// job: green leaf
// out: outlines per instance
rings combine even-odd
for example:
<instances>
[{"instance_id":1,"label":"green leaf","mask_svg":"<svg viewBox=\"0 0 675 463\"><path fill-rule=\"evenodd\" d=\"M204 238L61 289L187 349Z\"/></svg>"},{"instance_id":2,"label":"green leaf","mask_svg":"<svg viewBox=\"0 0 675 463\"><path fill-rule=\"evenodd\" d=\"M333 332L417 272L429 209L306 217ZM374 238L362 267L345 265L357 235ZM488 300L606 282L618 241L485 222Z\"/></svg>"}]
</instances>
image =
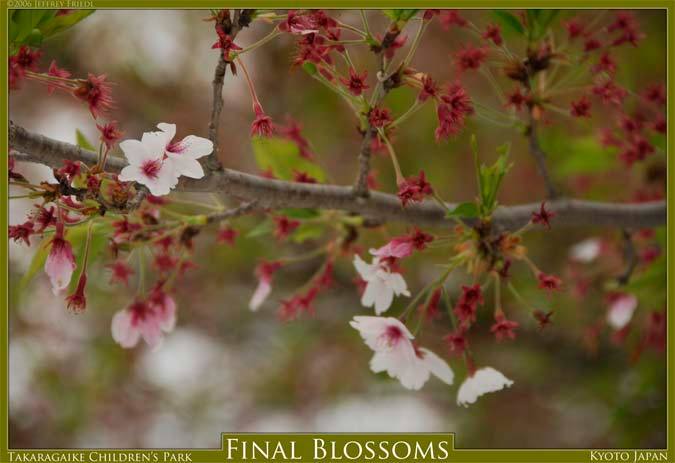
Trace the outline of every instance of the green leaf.
<instances>
[{"instance_id":1,"label":"green leaf","mask_svg":"<svg viewBox=\"0 0 675 463\"><path fill-rule=\"evenodd\" d=\"M42 241L36 251L27 270L22 277L19 283L19 291L22 292L26 289L29 284L39 271L43 269L48 255L51 248L51 238L44 238Z\"/></svg>"},{"instance_id":2,"label":"green leaf","mask_svg":"<svg viewBox=\"0 0 675 463\"><path fill-rule=\"evenodd\" d=\"M451 211L447 215L447 217L474 218L479 216L479 210L476 204L472 202L466 202L458 205Z\"/></svg>"},{"instance_id":3,"label":"green leaf","mask_svg":"<svg viewBox=\"0 0 675 463\"><path fill-rule=\"evenodd\" d=\"M305 72L311 76L315 75L318 71L316 66L315 64L308 61L304 63L303 62L302 67Z\"/></svg>"},{"instance_id":4,"label":"green leaf","mask_svg":"<svg viewBox=\"0 0 675 463\"><path fill-rule=\"evenodd\" d=\"M623 291L635 293L641 300L645 299L650 301L655 300L659 302L665 302L666 286L666 282L667 262L664 254L652 263L645 271L632 276L628 284L622 288Z\"/></svg>"},{"instance_id":5,"label":"green leaf","mask_svg":"<svg viewBox=\"0 0 675 463\"><path fill-rule=\"evenodd\" d=\"M11 25L14 24L16 28L16 32L10 33L15 35L15 42L18 46L22 44L32 31L37 23L33 23L33 10L25 10L18 10L15 14Z\"/></svg>"},{"instance_id":6,"label":"green leaf","mask_svg":"<svg viewBox=\"0 0 675 463\"><path fill-rule=\"evenodd\" d=\"M19 34L19 28L18 24L11 19L9 19L8 26L8 39L10 44L15 45L15 43ZM14 55L14 52L10 51L10 55ZM11 10L9 11L13 11L15 10Z\"/></svg>"},{"instance_id":7,"label":"green leaf","mask_svg":"<svg viewBox=\"0 0 675 463\"><path fill-rule=\"evenodd\" d=\"M58 10L43 10L43 13L38 23L36 25L41 26L45 24L55 17Z\"/></svg>"},{"instance_id":8,"label":"green leaf","mask_svg":"<svg viewBox=\"0 0 675 463\"><path fill-rule=\"evenodd\" d=\"M560 12L560 10L552 9L527 9L528 27L528 32L530 40L537 40L541 38L545 35L549 28Z\"/></svg>"},{"instance_id":9,"label":"green leaf","mask_svg":"<svg viewBox=\"0 0 675 463\"><path fill-rule=\"evenodd\" d=\"M73 11L66 15L56 16L53 17L49 20L40 25L40 29L45 37L50 37L71 27L78 23L96 11L94 10L89 10L79 9Z\"/></svg>"},{"instance_id":10,"label":"green leaf","mask_svg":"<svg viewBox=\"0 0 675 463\"><path fill-rule=\"evenodd\" d=\"M269 219L267 219L257 225L247 233L246 238L253 238L266 235L271 234L274 228L273 222Z\"/></svg>"},{"instance_id":11,"label":"green leaf","mask_svg":"<svg viewBox=\"0 0 675 463\"><path fill-rule=\"evenodd\" d=\"M96 149L91 142L89 142L85 135L78 129L76 129L76 144L82 148L91 151L96 152Z\"/></svg>"},{"instance_id":12,"label":"green leaf","mask_svg":"<svg viewBox=\"0 0 675 463\"><path fill-rule=\"evenodd\" d=\"M381 10L383 14L392 20L392 22L400 23L404 23L410 20L420 10L416 9L389 9L385 10Z\"/></svg>"},{"instance_id":13,"label":"green leaf","mask_svg":"<svg viewBox=\"0 0 675 463\"><path fill-rule=\"evenodd\" d=\"M406 22L413 18L415 15L419 10L420 9L403 9L405 10L400 10L401 12L399 16L399 21L404 21Z\"/></svg>"},{"instance_id":14,"label":"green leaf","mask_svg":"<svg viewBox=\"0 0 675 463\"><path fill-rule=\"evenodd\" d=\"M293 233L291 237L292 241L298 243L302 243L308 240L318 238L322 236L325 232L325 224L321 223L311 222L305 222L298 226L298 227Z\"/></svg>"},{"instance_id":15,"label":"green leaf","mask_svg":"<svg viewBox=\"0 0 675 463\"><path fill-rule=\"evenodd\" d=\"M292 180L295 172L304 172L321 182L326 181L326 175L322 168L313 162L300 156L298 147L291 141L277 137L256 137L252 139L253 149L258 166L263 170L271 169L274 175L279 178L285 180Z\"/></svg>"},{"instance_id":16,"label":"green leaf","mask_svg":"<svg viewBox=\"0 0 675 463\"><path fill-rule=\"evenodd\" d=\"M511 166L508 162L508 157L510 150L510 143L505 143L497 148L497 152L500 156L492 166L481 164L477 169L478 173L479 195L480 202L479 206L480 216L485 217L490 216L497 206L496 198L503 179ZM476 164L478 162L476 153Z\"/></svg>"},{"instance_id":17,"label":"green leaf","mask_svg":"<svg viewBox=\"0 0 675 463\"><path fill-rule=\"evenodd\" d=\"M43 36L40 30L36 28L31 33L26 39L26 44L32 47L36 48L41 46L43 40Z\"/></svg>"},{"instance_id":18,"label":"green leaf","mask_svg":"<svg viewBox=\"0 0 675 463\"><path fill-rule=\"evenodd\" d=\"M501 25L505 31L509 31L514 32L520 35L525 35L525 29L519 19L513 14L507 11L503 10L493 10L492 14Z\"/></svg>"}]
</instances>

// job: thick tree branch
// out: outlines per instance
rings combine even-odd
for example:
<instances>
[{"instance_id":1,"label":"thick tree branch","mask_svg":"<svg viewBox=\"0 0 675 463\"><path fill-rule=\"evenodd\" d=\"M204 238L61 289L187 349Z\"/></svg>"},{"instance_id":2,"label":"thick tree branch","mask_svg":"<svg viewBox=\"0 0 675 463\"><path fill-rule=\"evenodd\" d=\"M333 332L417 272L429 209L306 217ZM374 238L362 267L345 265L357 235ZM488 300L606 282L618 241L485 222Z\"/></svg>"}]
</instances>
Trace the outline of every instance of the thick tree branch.
<instances>
[{"instance_id":1,"label":"thick tree branch","mask_svg":"<svg viewBox=\"0 0 675 463\"><path fill-rule=\"evenodd\" d=\"M256 201L256 207L267 208L318 208L350 211L372 219L405 222L421 226L450 227L451 223L445 217L445 210L433 202L426 202L402 208L396 195L373 191L368 198L356 198L351 187L343 186L289 182L264 178L229 169L225 169L201 180L185 179L179 183L178 189L184 191L215 191L249 201ZM554 227L614 227L630 229L646 228L664 225L666 221L666 202L662 201L634 204L619 204L563 199L547 202L547 208L557 213L553 223ZM97 155L74 145L29 132L10 121L9 134L9 145L17 151L16 160L39 162L55 167L61 167L64 159L78 160L91 164L96 163ZM539 203L499 207L493 217L493 224L497 229L512 230L520 228L530 220L532 212L539 208ZM121 158L110 158L108 168L112 171L118 171L127 164Z\"/></svg>"}]
</instances>

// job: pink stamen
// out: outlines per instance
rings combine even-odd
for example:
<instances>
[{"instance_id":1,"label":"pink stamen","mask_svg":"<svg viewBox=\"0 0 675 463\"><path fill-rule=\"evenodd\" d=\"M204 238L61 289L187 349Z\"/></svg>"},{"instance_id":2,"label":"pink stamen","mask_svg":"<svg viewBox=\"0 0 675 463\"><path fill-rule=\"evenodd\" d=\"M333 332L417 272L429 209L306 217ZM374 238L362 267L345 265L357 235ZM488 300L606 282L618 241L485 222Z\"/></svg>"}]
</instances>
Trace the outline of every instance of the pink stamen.
<instances>
[{"instance_id":1,"label":"pink stamen","mask_svg":"<svg viewBox=\"0 0 675 463\"><path fill-rule=\"evenodd\" d=\"M158 178L161 167L161 162L158 160L150 160L143 163L141 169L145 176L151 179L155 179Z\"/></svg>"}]
</instances>

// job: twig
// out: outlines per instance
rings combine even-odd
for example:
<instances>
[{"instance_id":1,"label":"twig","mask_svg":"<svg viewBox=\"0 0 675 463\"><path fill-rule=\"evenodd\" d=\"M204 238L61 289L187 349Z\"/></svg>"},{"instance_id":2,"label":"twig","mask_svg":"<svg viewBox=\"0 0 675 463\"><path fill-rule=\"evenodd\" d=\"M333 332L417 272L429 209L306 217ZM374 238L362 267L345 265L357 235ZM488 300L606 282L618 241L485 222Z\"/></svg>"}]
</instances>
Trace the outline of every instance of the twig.
<instances>
[{"instance_id":1,"label":"twig","mask_svg":"<svg viewBox=\"0 0 675 463\"><path fill-rule=\"evenodd\" d=\"M229 64L224 58L222 52L219 57L217 65L214 72L214 77L212 83L212 108L210 120L208 127L208 136L213 144L213 152L205 158L204 166L207 173L217 172L222 170L222 165L219 159L218 129L219 125L220 117L224 104L222 93L224 82L224 78ZM230 36L234 40L239 31L244 27L241 20L242 14L239 10L234 10L233 20L223 24L225 30Z\"/></svg>"},{"instance_id":2,"label":"twig","mask_svg":"<svg viewBox=\"0 0 675 463\"><path fill-rule=\"evenodd\" d=\"M127 211L131 212L139 208L145 198L149 194L149 190L143 185L137 183L135 186L136 190L134 197L127 201Z\"/></svg>"},{"instance_id":3,"label":"twig","mask_svg":"<svg viewBox=\"0 0 675 463\"><path fill-rule=\"evenodd\" d=\"M246 202L235 208L229 209L225 211L214 213L207 216L207 223L211 223L218 222L224 220L238 217L249 213L255 210L257 202L255 201Z\"/></svg>"},{"instance_id":4,"label":"twig","mask_svg":"<svg viewBox=\"0 0 675 463\"><path fill-rule=\"evenodd\" d=\"M363 198L369 196L368 178L370 171L371 143L374 136L376 136L376 131L366 115L366 125L358 157L359 170L357 176L353 189L354 195L359 198ZM386 65L384 57L384 47L374 52L379 55L379 63L378 82L375 88L369 105L371 110L379 104L389 91L393 87L384 85L384 77L386 69ZM363 19L365 24L365 15L362 10Z\"/></svg>"},{"instance_id":5,"label":"twig","mask_svg":"<svg viewBox=\"0 0 675 463\"><path fill-rule=\"evenodd\" d=\"M371 146L372 140L376 132L369 122L361 143L358 157L359 171L354 187L354 195L358 197L367 197L369 194L368 178L370 171L370 166Z\"/></svg>"},{"instance_id":6,"label":"twig","mask_svg":"<svg viewBox=\"0 0 675 463\"><path fill-rule=\"evenodd\" d=\"M533 117L530 117L529 138L529 149L537 164L539 172L543 179L547 193L547 199L554 199L560 196L549 174L546 164L546 154L540 146L537 134L537 127L536 122Z\"/></svg>"},{"instance_id":7,"label":"twig","mask_svg":"<svg viewBox=\"0 0 675 463\"><path fill-rule=\"evenodd\" d=\"M638 263L636 249L631 234L628 230L624 229L622 231L622 235L624 246L623 252L626 265L625 269L616 279L619 285L623 286L627 285Z\"/></svg>"},{"instance_id":8,"label":"twig","mask_svg":"<svg viewBox=\"0 0 675 463\"><path fill-rule=\"evenodd\" d=\"M421 226L435 226L448 227L445 209L430 201L402 208L397 196L371 190L369 198L355 198L352 187L321 184L310 184L269 179L229 169L224 169L202 179L184 179L176 186L179 191L217 192L234 197L257 201L257 205L262 208L318 208L328 210L344 210L374 219L412 223ZM630 229L650 228L666 225L666 201L658 201L635 204L619 204L566 199L558 199L547 203L549 208L556 212L556 228L571 227L616 227ZM29 132L10 121L9 134L9 145L18 152L13 154L16 160L38 162L54 167L61 167L63 159L95 163L96 154L74 145ZM540 202L528 204L499 207L494 214L492 223L495 230L518 230L530 221L532 212L540 208ZM127 164L122 158L110 158L108 164L109 171L118 172ZM450 208L455 209L456 204L446 204Z\"/></svg>"}]
</instances>

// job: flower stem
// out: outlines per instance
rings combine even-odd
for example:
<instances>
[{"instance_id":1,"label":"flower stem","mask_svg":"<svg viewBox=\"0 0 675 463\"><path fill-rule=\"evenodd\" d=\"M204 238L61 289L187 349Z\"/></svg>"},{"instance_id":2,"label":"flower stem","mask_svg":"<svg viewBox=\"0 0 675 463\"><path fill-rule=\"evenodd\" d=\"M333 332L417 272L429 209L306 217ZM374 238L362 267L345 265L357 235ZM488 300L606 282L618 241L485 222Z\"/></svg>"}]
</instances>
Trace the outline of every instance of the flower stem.
<instances>
[{"instance_id":1,"label":"flower stem","mask_svg":"<svg viewBox=\"0 0 675 463\"><path fill-rule=\"evenodd\" d=\"M499 275L496 273L494 273L495 285L495 309L494 314L496 318L499 314L503 314L503 311L501 301L501 281Z\"/></svg>"},{"instance_id":2,"label":"flower stem","mask_svg":"<svg viewBox=\"0 0 675 463\"><path fill-rule=\"evenodd\" d=\"M254 109L256 105L262 107L256 94L254 86L246 67L243 62L239 57L235 57L237 62L243 71L247 85Z\"/></svg>"},{"instance_id":3,"label":"flower stem","mask_svg":"<svg viewBox=\"0 0 675 463\"><path fill-rule=\"evenodd\" d=\"M378 132L387 147L390 157L392 161L395 172L397 185L398 184L402 183L404 180L398 160L395 152L393 147L381 128L378 128Z\"/></svg>"},{"instance_id":4,"label":"flower stem","mask_svg":"<svg viewBox=\"0 0 675 463\"><path fill-rule=\"evenodd\" d=\"M414 103L404 113L391 123L388 127L395 127L402 123L424 106L423 104L420 104L417 98Z\"/></svg>"},{"instance_id":5,"label":"flower stem","mask_svg":"<svg viewBox=\"0 0 675 463\"><path fill-rule=\"evenodd\" d=\"M365 10L361 9L360 12L364 29L365 31L365 36L367 37L371 37L370 29L369 26Z\"/></svg>"},{"instance_id":6,"label":"flower stem","mask_svg":"<svg viewBox=\"0 0 675 463\"><path fill-rule=\"evenodd\" d=\"M507 287L511 293L515 296L517 300L523 304L529 309L533 312L536 310L533 305L522 296L516 289L510 281L507 285Z\"/></svg>"},{"instance_id":7,"label":"flower stem","mask_svg":"<svg viewBox=\"0 0 675 463\"><path fill-rule=\"evenodd\" d=\"M428 24L428 21L423 21L418 29L417 33L411 46L407 54L402 63L402 68L407 67L410 63L419 45L422 36Z\"/></svg>"},{"instance_id":8,"label":"flower stem","mask_svg":"<svg viewBox=\"0 0 675 463\"><path fill-rule=\"evenodd\" d=\"M258 41L244 48L235 54L235 57L254 50L264 45L275 38L281 34L276 27L272 31L272 32L267 35Z\"/></svg>"},{"instance_id":9,"label":"flower stem","mask_svg":"<svg viewBox=\"0 0 675 463\"><path fill-rule=\"evenodd\" d=\"M138 290L139 294L144 295L145 293L145 262L144 249L140 249L138 253L138 273L139 277L138 282Z\"/></svg>"}]
</instances>

